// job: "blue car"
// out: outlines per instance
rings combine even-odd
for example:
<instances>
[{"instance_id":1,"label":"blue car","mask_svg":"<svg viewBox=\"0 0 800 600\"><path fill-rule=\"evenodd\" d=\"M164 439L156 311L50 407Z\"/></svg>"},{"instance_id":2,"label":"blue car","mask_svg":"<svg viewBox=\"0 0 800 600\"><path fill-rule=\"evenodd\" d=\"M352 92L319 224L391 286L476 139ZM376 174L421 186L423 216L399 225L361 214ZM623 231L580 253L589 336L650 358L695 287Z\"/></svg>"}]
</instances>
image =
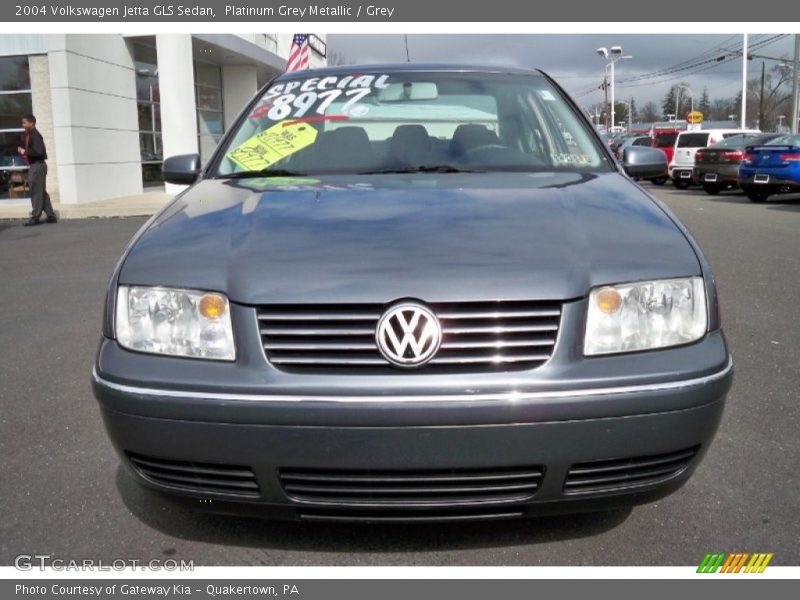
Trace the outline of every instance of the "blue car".
<instances>
[{"instance_id":1,"label":"blue car","mask_svg":"<svg viewBox=\"0 0 800 600\"><path fill-rule=\"evenodd\" d=\"M739 185L752 202L765 202L769 196L777 194L800 193L800 135L795 134L778 137L765 144L748 146L739 170Z\"/></svg>"}]
</instances>

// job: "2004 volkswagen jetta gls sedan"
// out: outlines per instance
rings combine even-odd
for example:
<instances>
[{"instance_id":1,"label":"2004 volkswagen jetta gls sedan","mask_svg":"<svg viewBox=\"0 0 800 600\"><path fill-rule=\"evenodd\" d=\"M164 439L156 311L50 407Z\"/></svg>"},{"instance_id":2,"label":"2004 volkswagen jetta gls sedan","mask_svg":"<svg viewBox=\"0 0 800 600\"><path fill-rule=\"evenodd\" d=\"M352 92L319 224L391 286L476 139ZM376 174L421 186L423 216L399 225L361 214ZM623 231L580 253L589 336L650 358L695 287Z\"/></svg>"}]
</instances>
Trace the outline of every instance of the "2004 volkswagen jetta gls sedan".
<instances>
[{"instance_id":1,"label":"2004 volkswagen jetta gls sedan","mask_svg":"<svg viewBox=\"0 0 800 600\"><path fill-rule=\"evenodd\" d=\"M667 208L633 181L665 172L664 156L658 149L630 147L619 166L572 100L544 73L522 70L410 64L335 68L282 75L268 84L242 113L203 167L197 155L170 157L163 166L167 181L192 184L140 229L122 256L110 282L93 386L109 434L126 468L142 484L220 510L304 520L452 520L505 518L561 511L584 511L652 501L677 489L688 479L712 441L732 378L732 364L720 326L714 280L695 241Z\"/></svg>"}]
</instances>

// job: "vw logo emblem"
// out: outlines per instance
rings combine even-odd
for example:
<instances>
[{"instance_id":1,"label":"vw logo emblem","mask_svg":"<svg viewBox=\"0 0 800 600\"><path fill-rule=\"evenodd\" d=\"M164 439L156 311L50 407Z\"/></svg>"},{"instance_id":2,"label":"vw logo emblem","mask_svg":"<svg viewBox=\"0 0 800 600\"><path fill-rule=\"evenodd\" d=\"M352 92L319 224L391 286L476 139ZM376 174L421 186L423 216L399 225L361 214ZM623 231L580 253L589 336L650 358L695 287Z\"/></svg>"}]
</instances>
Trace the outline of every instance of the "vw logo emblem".
<instances>
[{"instance_id":1,"label":"vw logo emblem","mask_svg":"<svg viewBox=\"0 0 800 600\"><path fill-rule=\"evenodd\" d=\"M424 364L433 358L440 346L442 336L440 323L431 311L422 305L414 303L402 303L394 306L387 310L379 320L376 331L376 342L381 353L389 362L402 367L416 367Z\"/></svg>"}]
</instances>

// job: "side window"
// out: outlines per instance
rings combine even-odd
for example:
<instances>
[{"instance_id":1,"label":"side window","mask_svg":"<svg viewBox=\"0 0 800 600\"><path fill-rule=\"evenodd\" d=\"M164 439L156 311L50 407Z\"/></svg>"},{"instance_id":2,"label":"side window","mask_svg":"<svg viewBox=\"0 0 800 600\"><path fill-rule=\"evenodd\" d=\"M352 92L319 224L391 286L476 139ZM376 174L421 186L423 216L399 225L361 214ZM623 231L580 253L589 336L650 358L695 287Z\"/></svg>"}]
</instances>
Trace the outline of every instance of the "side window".
<instances>
[{"instance_id":1,"label":"side window","mask_svg":"<svg viewBox=\"0 0 800 600\"><path fill-rule=\"evenodd\" d=\"M554 166L567 168L596 166L600 164L600 159L594 151L593 141L571 113L568 105L559 101L555 92L549 89L543 88L530 93L525 100L527 105L522 111L534 113L536 119L544 123L544 148L550 154L545 156L546 162Z\"/></svg>"}]
</instances>

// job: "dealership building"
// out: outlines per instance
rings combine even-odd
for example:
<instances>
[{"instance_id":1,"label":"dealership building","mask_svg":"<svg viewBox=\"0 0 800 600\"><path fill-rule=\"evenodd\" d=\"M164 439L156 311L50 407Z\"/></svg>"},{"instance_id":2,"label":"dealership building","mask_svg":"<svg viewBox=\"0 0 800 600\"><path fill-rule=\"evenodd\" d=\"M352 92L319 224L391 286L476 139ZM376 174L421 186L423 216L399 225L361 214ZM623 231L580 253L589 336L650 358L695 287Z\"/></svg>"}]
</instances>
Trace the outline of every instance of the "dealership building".
<instances>
[{"instance_id":1,"label":"dealership building","mask_svg":"<svg viewBox=\"0 0 800 600\"><path fill-rule=\"evenodd\" d=\"M205 161L229 125L261 86L284 70L293 35L289 34L158 34L154 35L0 34L0 205L28 201L26 166L16 151L22 140L20 116L33 112L48 149L48 191L59 204L76 204L166 190L160 173L163 156L198 152ZM326 65L325 36L310 35L310 67Z\"/></svg>"}]
</instances>

